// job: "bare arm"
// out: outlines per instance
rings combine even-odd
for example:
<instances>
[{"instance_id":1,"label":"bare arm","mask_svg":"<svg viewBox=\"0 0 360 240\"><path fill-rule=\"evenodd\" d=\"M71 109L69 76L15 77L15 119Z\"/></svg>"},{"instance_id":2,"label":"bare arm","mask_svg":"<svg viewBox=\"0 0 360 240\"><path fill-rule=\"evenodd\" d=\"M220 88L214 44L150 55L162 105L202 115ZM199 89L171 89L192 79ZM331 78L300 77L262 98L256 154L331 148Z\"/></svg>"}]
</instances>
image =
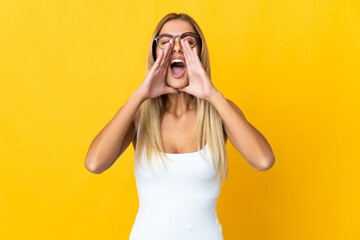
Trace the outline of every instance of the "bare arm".
<instances>
[{"instance_id":1,"label":"bare arm","mask_svg":"<svg viewBox=\"0 0 360 240\"><path fill-rule=\"evenodd\" d=\"M275 157L269 144L263 135L247 121L241 110L230 100L225 98L220 91L216 91L211 98L207 99L216 109L221 117L228 137L230 141L237 150L245 159L249 164L259 171L263 171L267 170L273 166L275 162Z\"/></svg>"},{"instance_id":2,"label":"bare arm","mask_svg":"<svg viewBox=\"0 0 360 240\"><path fill-rule=\"evenodd\" d=\"M85 159L85 166L90 172L98 174L103 172L112 166L113 164L129 145L133 138L135 129L134 118L140 108L140 106L144 100L137 91L134 91L128 100L120 109L113 118L101 131L94 139L91 144Z\"/></svg>"},{"instance_id":3,"label":"bare arm","mask_svg":"<svg viewBox=\"0 0 360 240\"><path fill-rule=\"evenodd\" d=\"M120 109L113 118L94 139L91 144L85 159L85 167L91 172L99 174L108 169L127 148L132 140L133 140L135 128L135 120L139 119L140 106L145 100L158 97L164 94L173 93L178 93L177 89L166 86L165 81L172 53L171 49L174 44L170 41L165 50L161 51L155 62L138 89L134 91L128 100Z\"/></svg>"}]
</instances>

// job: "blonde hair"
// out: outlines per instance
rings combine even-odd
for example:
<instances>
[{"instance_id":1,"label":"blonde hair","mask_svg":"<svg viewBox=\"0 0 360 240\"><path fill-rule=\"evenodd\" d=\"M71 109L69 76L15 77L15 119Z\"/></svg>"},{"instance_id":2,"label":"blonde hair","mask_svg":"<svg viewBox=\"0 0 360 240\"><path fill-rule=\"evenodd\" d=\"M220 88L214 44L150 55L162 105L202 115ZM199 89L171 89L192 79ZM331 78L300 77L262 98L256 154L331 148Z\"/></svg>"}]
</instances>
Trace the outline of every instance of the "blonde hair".
<instances>
[{"instance_id":1,"label":"blonde hair","mask_svg":"<svg viewBox=\"0 0 360 240\"><path fill-rule=\"evenodd\" d=\"M197 146L198 150L203 149L206 143L208 144L213 165L216 170L219 186L221 187L224 180L228 178L228 164L225 143L226 134L219 115L215 109L208 101L193 96L193 100L196 106L197 124ZM139 161L142 153L145 148L147 162L151 167L151 156L154 154L160 157L161 162L166 166L163 159L170 159L164 152L161 135L160 126L164 111L164 105L166 98L166 94L155 98L146 100L142 103L140 121L139 119L140 129L135 135L137 142L135 153L136 164L140 162ZM188 15L183 13L178 14L174 13L170 13L161 19L156 28L152 36L148 56L147 67L146 71L149 72L155 61L156 55L156 44L154 39L160 32L164 24L168 21L176 19L184 20L190 23L196 32L201 37L200 50L200 61L211 80L211 76L208 50L203 33L195 20Z\"/></svg>"}]
</instances>

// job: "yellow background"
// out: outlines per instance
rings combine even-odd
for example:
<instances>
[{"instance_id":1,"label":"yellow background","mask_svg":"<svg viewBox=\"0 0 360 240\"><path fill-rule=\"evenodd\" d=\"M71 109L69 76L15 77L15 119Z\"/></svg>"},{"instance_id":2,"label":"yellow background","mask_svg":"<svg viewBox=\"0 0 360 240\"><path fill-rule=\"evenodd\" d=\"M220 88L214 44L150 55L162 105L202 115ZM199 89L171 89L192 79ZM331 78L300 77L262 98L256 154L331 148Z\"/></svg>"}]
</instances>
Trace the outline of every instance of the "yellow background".
<instances>
[{"instance_id":1,"label":"yellow background","mask_svg":"<svg viewBox=\"0 0 360 240\"><path fill-rule=\"evenodd\" d=\"M360 2L356 0L327 0L267 1L253 0L231 1L122 1L86 0L38 1L2 0L0 4L0 78L1 84L0 239L128 239L138 208L138 204L133 165L133 149L132 144L110 169L99 175L91 173L84 167L84 159L91 141L111 119L145 77L146 58L152 32L159 20L169 12L185 12L192 16L202 28L209 47L213 82L216 88L240 107L250 123L264 135L271 145L276 158L276 164L268 171L257 171L248 164L228 141L230 176L223 187L218 202L217 209L225 240L318 239L360 239L359 134L359 110L360 50Z\"/></svg>"}]
</instances>

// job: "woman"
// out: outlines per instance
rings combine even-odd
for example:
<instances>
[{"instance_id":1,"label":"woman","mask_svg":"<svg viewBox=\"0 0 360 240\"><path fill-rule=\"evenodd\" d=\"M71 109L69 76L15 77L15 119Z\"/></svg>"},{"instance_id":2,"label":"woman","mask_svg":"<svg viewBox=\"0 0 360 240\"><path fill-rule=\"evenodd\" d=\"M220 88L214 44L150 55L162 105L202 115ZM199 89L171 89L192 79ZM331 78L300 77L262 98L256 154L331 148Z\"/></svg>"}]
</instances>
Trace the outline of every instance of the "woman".
<instances>
[{"instance_id":1,"label":"woman","mask_svg":"<svg viewBox=\"0 0 360 240\"><path fill-rule=\"evenodd\" d=\"M231 101L225 98L222 94L211 82L210 67L208 51L204 36L197 23L189 15L172 13L164 17L158 24L153 34L148 56L147 73L145 79L111 120L92 142L85 160L86 169L94 173L101 173L111 166L132 142L135 150L135 174L140 206L130 236L131 240L154 239L211 239L218 240L223 239L222 228L217 218L216 205L223 181L228 175L228 166L225 144L228 139L251 166L258 170L268 170L274 163L275 159L270 146L264 137L248 122L240 109Z\"/></svg>"}]
</instances>

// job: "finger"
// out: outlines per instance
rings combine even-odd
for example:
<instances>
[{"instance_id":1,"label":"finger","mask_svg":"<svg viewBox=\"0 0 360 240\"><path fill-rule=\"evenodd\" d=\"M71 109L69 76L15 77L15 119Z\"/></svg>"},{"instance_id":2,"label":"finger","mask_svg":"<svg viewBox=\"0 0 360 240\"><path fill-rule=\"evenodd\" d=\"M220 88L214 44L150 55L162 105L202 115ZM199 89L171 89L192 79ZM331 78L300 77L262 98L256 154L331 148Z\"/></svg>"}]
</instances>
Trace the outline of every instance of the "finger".
<instances>
[{"instance_id":1,"label":"finger","mask_svg":"<svg viewBox=\"0 0 360 240\"><path fill-rule=\"evenodd\" d=\"M185 45L185 40L181 39L181 42L180 40L182 47L183 51L185 56L188 57L188 53Z\"/></svg>"},{"instance_id":2,"label":"finger","mask_svg":"<svg viewBox=\"0 0 360 240\"><path fill-rule=\"evenodd\" d=\"M192 49L189 44L187 40L185 43L185 44L188 51L190 57L193 63L194 63L195 60L194 57L192 50Z\"/></svg>"},{"instance_id":3,"label":"finger","mask_svg":"<svg viewBox=\"0 0 360 240\"><path fill-rule=\"evenodd\" d=\"M200 57L199 57L197 48L193 48L192 50L195 60L196 64L200 64L202 67L202 64L200 60Z\"/></svg>"},{"instance_id":4,"label":"finger","mask_svg":"<svg viewBox=\"0 0 360 240\"><path fill-rule=\"evenodd\" d=\"M168 55L165 61L164 66L163 66L165 71L168 71L168 69L170 66L171 65L170 60L172 56L172 46L171 49L169 49Z\"/></svg>"},{"instance_id":5,"label":"finger","mask_svg":"<svg viewBox=\"0 0 360 240\"><path fill-rule=\"evenodd\" d=\"M187 51L190 61L191 64L194 68L195 64L195 60L192 52L192 49L187 41L185 41L185 47Z\"/></svg>"},{"instance_id":6,"label":"finger","mask_svg":"<svg viewBox=\"0 0 360 240\"><path fill-rule=\"evenodd\" d=\"M185 42L182 38L181 42L185 58L186 62L186 64L190 66L191 62L191 59L188 53L188 51L185 45Z\"/></svg>"},{"instance_id":7,"label":"finger","mask_svg":"<svg viewBox=\"0 0 360 240\"><path fill-rule=\"evenodd\" d=\"M172 40L170 40L168 44L166 46L164 54L164 57L161 64L162 67L167 67L167 66L169 59L169 53L172 47Z\"/></svg>"},{"instance_id":8,"label":"finger","mask_svg":"<svg viewBox=\"0 0 360 240\"><path fill-rule=\"evenodd\" d=\"M174 44L172 38L169 42L170 48L169 46L169 50L167 54L166 60L167 64L166 66L167 68L170 64L170 60L172 56L172 51Z\"/></svg>"},{"instance_id":9,"label":"finger","mask_svg":"<svg viewBox=\"0 0 360 240\"><path fill-rule=\"evenodd\" d=\"M158 69L159 69L163 66L164 60L165 56L166 58L166 53L168 46L166 46L164 50L162 48L161 51L162 57L159 63Z\"/></svg>"},{"instance_id":10,"label":"finger","mask_svg":"<svg viewBox=\"0 0 360 240\"><path fill-rule=\"evenodd\" d=\"M169 46L167 44L164 50L160 50L163 52L163 58L161 59L159 68L161 68L162 67L164 63L164 59L166 58L166 54L168 50Z\"/></svg>"},{"instance_id":11,"label":"finger","mask_svg":"<svg viewBox=\"0 0 360 240\"><path fill-rule=\"evenodd\" d=\"M161 50L160 53L153 66L154 69L158 69L160 65L160 63L164 54L163 50L162 52Z\"/></svg>"}]
</instances>

